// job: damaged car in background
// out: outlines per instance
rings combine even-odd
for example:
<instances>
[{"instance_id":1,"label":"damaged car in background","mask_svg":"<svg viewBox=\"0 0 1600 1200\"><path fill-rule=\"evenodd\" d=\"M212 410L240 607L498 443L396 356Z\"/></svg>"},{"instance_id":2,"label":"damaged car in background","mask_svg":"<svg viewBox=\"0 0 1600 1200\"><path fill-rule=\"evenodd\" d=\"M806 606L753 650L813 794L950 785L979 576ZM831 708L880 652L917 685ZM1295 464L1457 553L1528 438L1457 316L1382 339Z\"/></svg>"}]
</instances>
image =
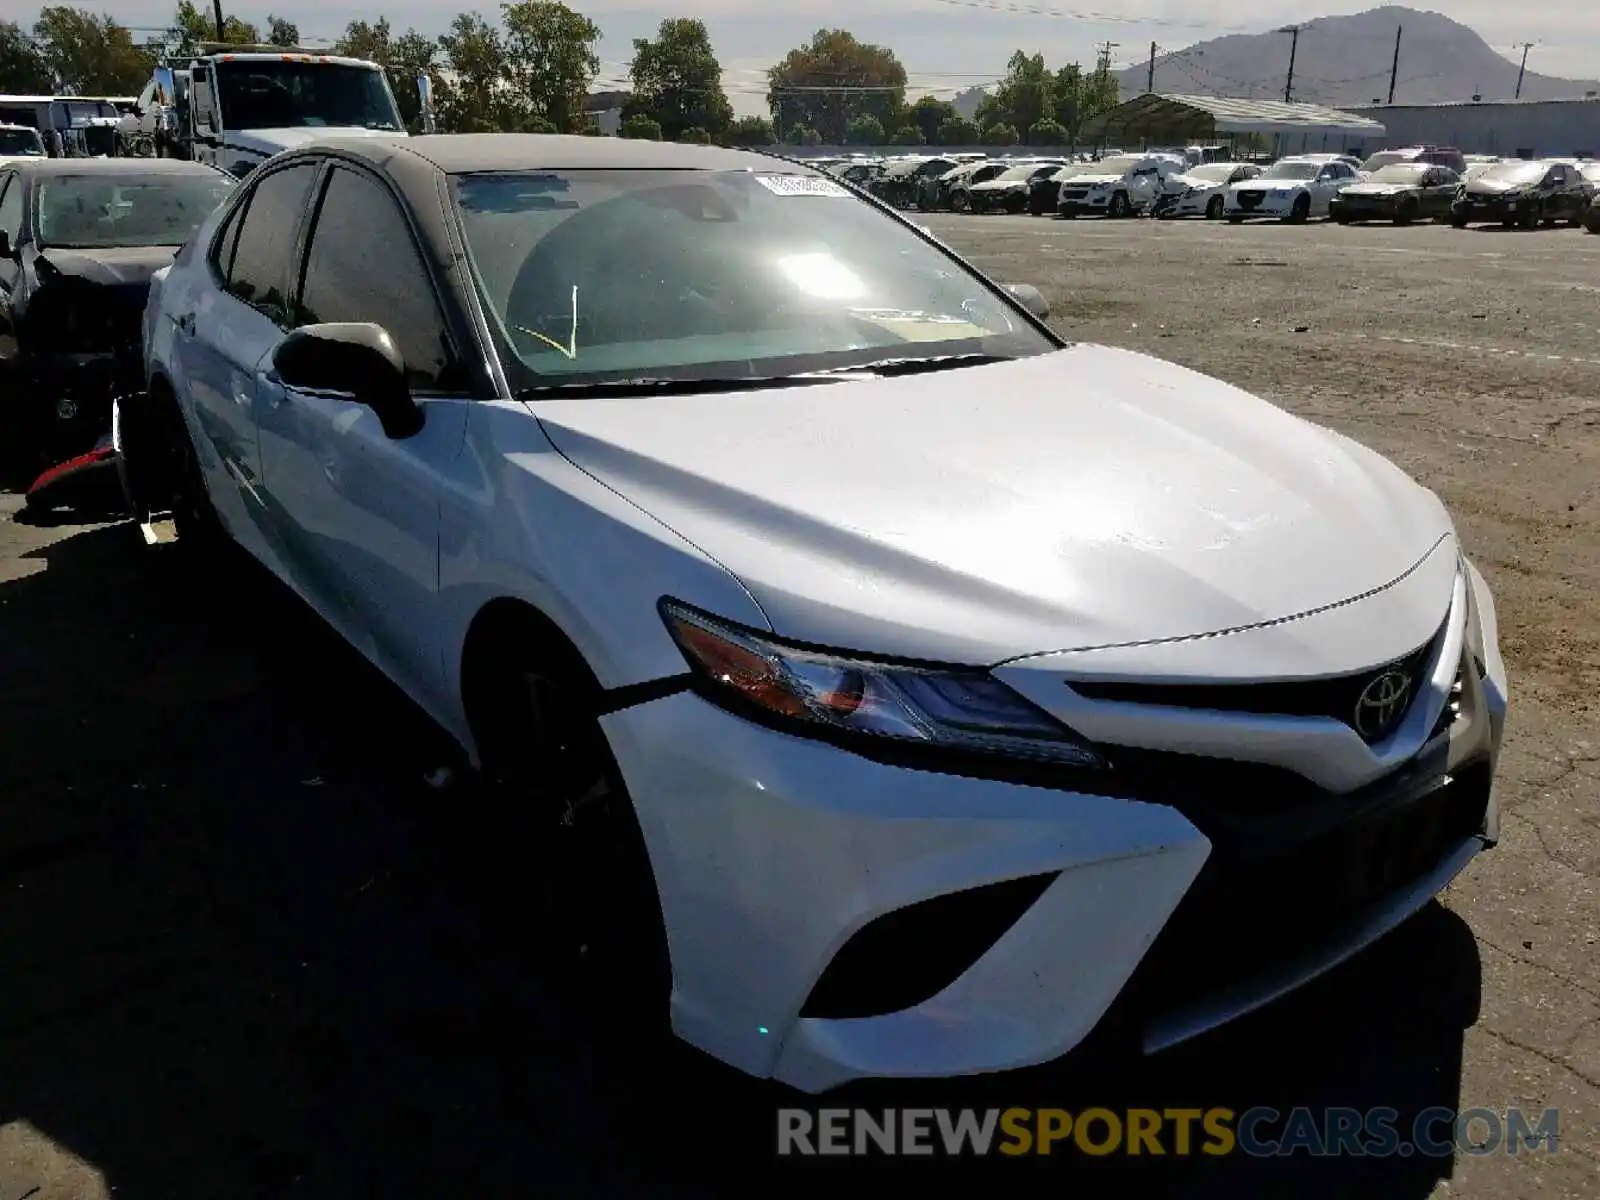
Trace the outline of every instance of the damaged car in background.
<instances>
[{"instance_id":1,"label":"damaged car in background","mask_svg":"<svg viewBox=\"0 0 1600 1200\"><path fill-rule=\"evenodd\" d=\"M142 389L141 326L150 281L235 185L233 178L213 168L179 161L45 159L5 163L0 169L0 368L4 373L0 410L6 447L27 466L42 467L90 450L110 428L113 396Z\"/></svg>"}]
</instances>

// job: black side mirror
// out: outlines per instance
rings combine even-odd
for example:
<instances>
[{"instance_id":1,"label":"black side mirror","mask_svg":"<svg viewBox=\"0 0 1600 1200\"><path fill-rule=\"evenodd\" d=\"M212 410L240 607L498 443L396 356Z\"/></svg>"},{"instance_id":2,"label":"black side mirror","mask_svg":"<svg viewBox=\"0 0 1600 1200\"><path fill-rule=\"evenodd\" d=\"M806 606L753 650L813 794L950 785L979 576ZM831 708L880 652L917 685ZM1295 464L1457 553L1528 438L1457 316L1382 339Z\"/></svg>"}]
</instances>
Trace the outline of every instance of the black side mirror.
<instances>
[{"instance_id":1,"label":"black side mirror","mask_svg":"<svg viewBox=\"0 0 1600 1200\"><path fill-rule=\"evenodd\" d=\"M367 323L333 323L305 326L289 334L275 350L272 363L282 383L301 390L341 394L373 410L389 438L402 439L413 436L423 428L425 414L410 392L404 359L390 334L379 325Z\"/></svg>"},{"instance_id":2,"label":"black side mirror","mask_svg":"<svg viewBox=\"0 0 1600 1200\"><path fill-rule=\"evenodd\" d=\"M0 259L19 260L19 252L11 245L8 232L0 230Z\"/></svg>"}]
</instances>

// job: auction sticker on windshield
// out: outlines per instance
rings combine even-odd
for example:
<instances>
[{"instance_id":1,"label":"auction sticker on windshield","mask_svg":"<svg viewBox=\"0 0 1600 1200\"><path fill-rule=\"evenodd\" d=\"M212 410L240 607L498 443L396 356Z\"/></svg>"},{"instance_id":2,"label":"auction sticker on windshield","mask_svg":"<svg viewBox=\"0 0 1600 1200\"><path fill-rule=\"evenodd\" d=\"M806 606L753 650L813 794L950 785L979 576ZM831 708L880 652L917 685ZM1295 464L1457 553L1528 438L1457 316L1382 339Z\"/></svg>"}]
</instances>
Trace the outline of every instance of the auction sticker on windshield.
<instances>
[{"instance_id":1,"label":"auction sticker on windshield","mask_svg":"<svg viewBox=\"0 0 1600 1200\"><path fill-rule=\"evenodd\" d=\"M756 175L757 181L778 196L823 196L849 199L851 193L845 186L830 180L813 177L789 175Z\"/></svg>"}]
</instances>

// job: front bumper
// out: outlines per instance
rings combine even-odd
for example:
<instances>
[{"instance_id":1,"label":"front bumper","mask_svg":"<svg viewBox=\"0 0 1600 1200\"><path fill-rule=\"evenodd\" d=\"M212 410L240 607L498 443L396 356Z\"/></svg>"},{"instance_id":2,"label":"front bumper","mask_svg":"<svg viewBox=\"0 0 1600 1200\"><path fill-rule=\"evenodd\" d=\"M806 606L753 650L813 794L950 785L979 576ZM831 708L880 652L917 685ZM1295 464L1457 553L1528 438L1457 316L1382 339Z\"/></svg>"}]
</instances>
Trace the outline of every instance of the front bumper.
<instances>
[{"instance_id":1,"label":"front bumper","mask_svg":"<svg viewBox=\"0 0 1600 1200\"><path fill-rule=\"evenodd\" d=\"M1057 209L1060 214L1073 216L1098 213L1103 214L1108 211L1112 193L1108 191L1070 192L1064 189L1058 198Z\"/></svg>"},{"instance_id":2,"label":"front bumper","mask_svg":"<svg viewBox=\"0 0 1600 1200\"><path fill-rule=\"evenodd\" d=\"M1398 208L1398 201L1394 198L1342 198L1333 200L1329 205L1332 215L1343 215L1355 219L1374 219L1385 220L1394 218Z\"/></svg>"},{"instance_id":3,"label":"front bumper","mask_svg":"<svg viewBox=\"0 0 1600 1200\"><path fill-rule=\"evenodd\" d=\"M1285 196L1277 196L1267 193L1257 203L1250 205L1241 202L1236 195L1231 194L1225 199L1224 210L1226 216L1232 217L1236 216L1270 218L1282 218L1291 215L1296 196L1292 194Z\"/></svg>"},{"instance_id":4,"label":"front bumper","mask_svg":"<svg viewBox=\"0 0 1600 1200\"><path fill-rule=\"evenodd\" d=\"M1504 721L1506 687L1487 590L1470 570L1451 614L1476 592L1485 643L1485 676L1464 672L1458 717L1446 722L1443 698L1423 715L1433 729L1414 755L1353 792L1328 792L1293 772L1206 755L1112 748L1117 769L1102 788L967 778L894 766L742 721L687 692L612 714L603 723L641 819L661 898L673 966L672 1024L680 1036L739 1069L816 1093L860 1077L948 1076L1027 1066L1062 1056L1094 1035L1155 1051L1241 1015L1336 964L1416 911L1498 832L1489 787ZM1467 654L1461 634L1443 641L1430 678L1447 692ZM906 977L919 977L924 994L906 998ZM1022 883L1020 898L995 885Z\"/></svg>"},{"instance_id":5,"label":"front bumper","mask_svg":"<svg viewBox=\"0 0 1600 1200\"><path fill-rule=\"evenodd\" d=\"M1504 221L1517 219L1534 211L1537 201L1531 198L1514 198L1471 196L1453 201L1451 211L1454 217L1472 222Z\"/></svg>"}]
</instances>

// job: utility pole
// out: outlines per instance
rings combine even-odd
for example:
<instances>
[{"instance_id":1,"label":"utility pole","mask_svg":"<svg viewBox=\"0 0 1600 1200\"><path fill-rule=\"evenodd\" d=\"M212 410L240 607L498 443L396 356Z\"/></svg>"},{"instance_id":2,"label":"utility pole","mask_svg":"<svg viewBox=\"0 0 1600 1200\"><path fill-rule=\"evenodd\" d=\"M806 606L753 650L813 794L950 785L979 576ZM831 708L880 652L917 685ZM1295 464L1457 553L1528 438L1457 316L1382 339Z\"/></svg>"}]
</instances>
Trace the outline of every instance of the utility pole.
<instances>
[{"instance_id":1,"label":"utility pole","mask_svg":"<svg viewBox=\"0 0 1600 1200\"><path fill-rule=\"evenodd\" d=\"M1286 103L1292 102L1292 92L1294 69L1297 51L1298 36L1303 26L1299 25L1283 26L1275 31L1288 33L1292 34L1291 52L1285 90L1284 99Z\"/></svg>"},{"instance_id":2,"label":"utility pole","mask_svg":"<svg viewBox=\"0 0 1600 1200\"><path fill-rule=\"evenodd\" d=\"M1399 61L1401 38L1404 26L1398 26L1397 30L1394 53L1387 103L1391 105L1394 103Z\"/></svg>"},{"instance_id":3,"label":"utility pole","mask_svg":"<svg viewBox=\"0 0 1600 1200\"><path fill-rule=\"evenodd\" d=\"M1106 72L1110 72L1111 54L1112 50L1119 47L1119 43L1108 41L1100 45L1100 61L1096 69Z\"/></svg>"},{"instance_id":4,"label":"utility pole","mask_svg":"<svg viewBox=\"0 0 1600 1200\"><path fill-rule=\"evenodd\" d=\"M1524 78L1528 53L1534 43L1527 42L1519 44L1523 52L1514 95L1514 99L1519 99Z\"/></svg>"},{"instance_id":5,"label":"utility pole","mask_svg":"<svg viewBox=\"0 0 1600 1200\"><path fill-rule=\"evenodd\" d=\"M1147 80L1147 93L1154 93L1156 62L1158 47L1156 42L1152 41L1150 47Z\"/></svg>"},{"instance_id":6,"label":"utility pole","mask_svg":"<svg viewBox=\"0 0 1600 1200\"><path fill-rule=\"evenodd\" d=\"M219 42L226 41L225 24L221 0L214 0L213 4L216 28L216 37Z\"/></svg>"}]
</instances>

